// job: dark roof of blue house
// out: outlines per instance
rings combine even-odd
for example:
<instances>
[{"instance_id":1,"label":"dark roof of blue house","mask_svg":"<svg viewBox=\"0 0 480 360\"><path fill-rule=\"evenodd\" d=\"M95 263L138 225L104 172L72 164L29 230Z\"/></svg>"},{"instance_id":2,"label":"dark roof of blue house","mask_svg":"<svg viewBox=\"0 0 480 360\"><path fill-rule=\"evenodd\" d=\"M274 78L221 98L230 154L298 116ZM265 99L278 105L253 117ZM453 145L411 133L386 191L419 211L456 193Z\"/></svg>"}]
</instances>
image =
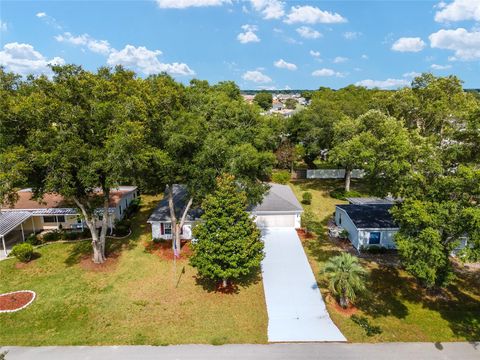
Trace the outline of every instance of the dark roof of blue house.
<instances>
[{"instance_id":1,"label":"dark roof of blue house","mask_svg":"<svg viewBox=\"0 0 480 360\"><path fill-rule=\"evenodd\" d=\"M337 205L337 207L343 209L348 215L358 229L367 228L381 229L384 228L398 228L398 227L389 211L393 205L391 204L369 204L359 205L348 204L344 205Z\"/></svg>"}]
</instances>

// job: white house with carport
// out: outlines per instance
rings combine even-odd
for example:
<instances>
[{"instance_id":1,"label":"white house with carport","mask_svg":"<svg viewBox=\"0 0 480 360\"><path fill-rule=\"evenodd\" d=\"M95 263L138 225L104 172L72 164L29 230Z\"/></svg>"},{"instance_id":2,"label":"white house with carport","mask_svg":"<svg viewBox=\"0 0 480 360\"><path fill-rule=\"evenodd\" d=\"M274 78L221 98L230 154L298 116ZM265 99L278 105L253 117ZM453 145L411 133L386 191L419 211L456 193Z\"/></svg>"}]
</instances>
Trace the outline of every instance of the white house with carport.
<instances>
[{"instance_id":1,"label":"white house with carport","mask_svg":"<svg viewBox=\"0 0 480 360\"><path fill-rule=\"evenodd\" d=\"M348 237L354 247L359 250L373 246L383 247L389 249L395 249L394 235L399 231L399 227L395 222L390 212L394 202L388 200L365 198L356 203L337 205L335 213L335 224L348 232Z\"/></svg>"},{"instance_id":2,"label":"white house with carport","mask_svg":"<svg viewBox=\"0 0 480 360\"><path fill-rule=\"evenodd\" d=\"M299 228L301 223L301 216L303 209L289 186L271 183L269 189L264 196L262 202L255 206L250 207L248 211L255 217L255 221L259 228ZM168 240L172 239L172 227L167 194L165 193L163 198L151 215L147 222L151 224L152 230L152 238ZM181 231L181 239L192 240L192 231L196 222L200 221L202 210L198 208L192 208L187 214L186 220ZM173 185L173 200L177 219L181 218L182 212L185 207L187 199L187 191L184 185Z\"/></svg>"},{"instance_id":3,"label":"white house with carport","mask_svg":"<svg viewBox=\"0 0 480 360\"><path fill-rule=\"evenodd\" d=\"M24 241L29 234L44 231L61 229L68 230L81 230L86 226L78 210L75 205L69 202L61 195L54 193L46 193L41 200L35 199L32 189L26 188L17 192L17 201L9 207L0 208L0 244L1 248L0 255L0 259L6 257L9 251L14 244L20 241ZM109 214L109 228L113 229L116 221L121 220L123 217L127 208L134 199L138 197L138 191L136 186L119 186L118 188L112 189L110 193ZM101 209L96 209L99 214L97 221L97 227L101 227ZM99 196L99 190L94 193Z\"/></svg>"}]
</instances>

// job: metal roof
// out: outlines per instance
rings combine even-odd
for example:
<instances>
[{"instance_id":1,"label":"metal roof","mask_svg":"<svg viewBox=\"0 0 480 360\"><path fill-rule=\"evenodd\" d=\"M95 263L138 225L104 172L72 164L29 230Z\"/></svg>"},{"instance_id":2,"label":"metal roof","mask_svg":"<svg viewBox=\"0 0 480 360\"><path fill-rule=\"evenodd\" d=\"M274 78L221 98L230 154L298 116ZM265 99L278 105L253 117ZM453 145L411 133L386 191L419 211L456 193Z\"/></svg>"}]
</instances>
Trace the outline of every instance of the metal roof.
<instances>
[{"instance_id":1,"label":"metal roof","mask_svg":"<svg viewBox=\"0 0 480 360\"><path fill-rule=\"evenodd\" d=\"M0 210L0 236L4 236L14 229L26 220L30 218L33 215L29 212L21 211L9 211L5 212Z\"/></svg>"},{"instance_id":2,"label":"metal roof","mask_svg":"<svg viewBox=\"0 0 480 360\"><path fill-rule=\"evenodd\" d=\"M386 198L382 199L377 197L347 197L346 200L351 204L357 205L374 204L393 204L396 202L392 199Z\"/></svg>"}]
</instances>

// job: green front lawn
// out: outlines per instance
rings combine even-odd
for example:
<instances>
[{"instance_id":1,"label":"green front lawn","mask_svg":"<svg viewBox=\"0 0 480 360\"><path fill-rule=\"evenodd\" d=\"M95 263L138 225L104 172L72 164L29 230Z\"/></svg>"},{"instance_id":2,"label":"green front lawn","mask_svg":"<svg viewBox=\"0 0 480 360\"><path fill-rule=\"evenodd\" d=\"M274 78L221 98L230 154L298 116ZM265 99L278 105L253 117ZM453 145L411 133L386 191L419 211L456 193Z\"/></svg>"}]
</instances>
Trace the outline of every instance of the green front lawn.
<instances>
[{"instance_id":1,"label":"green front lawn","mask_svg":"<svg viewBox=\"0 0 480 360\"><path fill-rule=\"evenodd\" d=\"M145 221L160 198L144 196L142 211L133 219L134 234L126 241L109 241L110 257L106 265L100 269L91 267L90 259L82 259L91 251L89 242L51 245L38 249L40 257L25 266L21 265L14 259L0 262L0 293L26 289L34 290L38 297L28 308L12 314L0 314L0 345L51 345L164 344L199 343L267 343L267 316L262 283L260 278L253 279L249 286L239 286L238 293L224 294L215 292L210 284L204 284L196 280L196 271L184 260L173 263L145 250L145 244L151 242L150 227Z\"/></svg>"},{"instance_id":2,"label":"green front lawn","mask_svg":"<svg viewBox=\"0 0 480 360\"><path fill-rule=\"evenodd\" d=\"M340 312L327 300L327 306L331 317L349 341L356 342L407 341L465 341L480 340L480 272L458 272L458 280L440 296L430 296L404 271L391 266L382 265L378 261L361 259L362 265L369 270L368 293L359 299L357 315L364 316L374 325L381 327L383 333L370 337L366 336L364 330L350 319L350 315L346 315ZM317 223L315 229L318 236L304 242L304 247L324 297L328 293L328 286L321 271L328 259L340 253L342 249L328 240L326 234L326 223L335 210L335 204L346 203L330 197L329 192L342 185L340 181L308 180L295 182L291 185L299 200L304 191L309 191L313 194L312 204L304 207L310 208L316 216ZM351 189L365 193L366 189L355 181Z\"/></svg>"}]
</instances>

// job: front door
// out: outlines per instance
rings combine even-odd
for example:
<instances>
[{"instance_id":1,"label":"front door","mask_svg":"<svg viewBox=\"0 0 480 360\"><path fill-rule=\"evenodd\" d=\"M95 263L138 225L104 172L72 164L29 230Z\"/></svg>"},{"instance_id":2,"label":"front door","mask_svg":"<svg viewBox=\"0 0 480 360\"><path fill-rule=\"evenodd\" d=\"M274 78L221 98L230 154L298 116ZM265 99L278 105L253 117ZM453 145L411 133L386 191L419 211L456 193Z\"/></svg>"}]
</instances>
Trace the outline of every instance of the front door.
<instances>
[{"instance_id":1,"label":"front door","mask_svg":"<svg viewBox=\"0 0 480 360\"><path fill-rule=\"evenodd\" d=\"M183 236L181 236L185 239L191 239L192 235L192 232L191 225L189 224L185 225L184 225L182 229Z\"/></svg>"}]
</instances>

